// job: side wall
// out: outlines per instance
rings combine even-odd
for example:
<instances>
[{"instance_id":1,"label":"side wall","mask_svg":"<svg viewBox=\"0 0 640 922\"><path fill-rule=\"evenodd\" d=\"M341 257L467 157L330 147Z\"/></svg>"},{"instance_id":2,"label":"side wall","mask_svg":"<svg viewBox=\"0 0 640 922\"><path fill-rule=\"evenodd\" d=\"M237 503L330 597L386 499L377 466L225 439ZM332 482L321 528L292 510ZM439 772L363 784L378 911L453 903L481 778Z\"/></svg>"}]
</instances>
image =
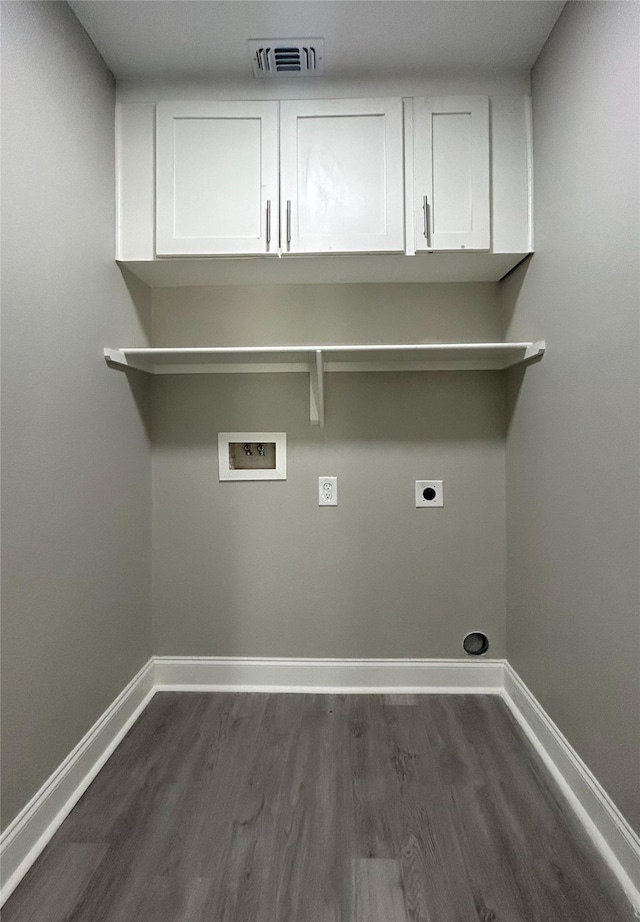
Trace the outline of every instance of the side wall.
<instances>
[{"instance_id":1,"label":"side wall","mask_svg":"<svg viewBox=\"0 0 640 922\"><path fill-rule=\"evenodd\" d=\"M309 377L303 374L158 376L154 381L153 519L154 651L159 654L331 657L461 656L461 639L469 630L482 629L490 635L492 656L504 655L505 518L504 499L504 392L500 372L384 373L327 373L325 429L309 426ZM153 291L153 337L155 345L345 342L484 341L499 338L500 316L497 285L377 285L237 286ZM273 482L218 482L217 437L218 431L286 431L288 440L288 480ZM444 479L445 506L440 509L415 509L414 480ZM338 475L338 508L318 508L318 476Z\"/></svg>"},{"instance_id":2,"label":"side wall","mask_svg":"<svg viewBox=\"0 0 640 922\"><path fill-rule=\"evenodd\" d=\"M146 341L149 293L137 282L127 287L114 263L114 90L112 78L66 3L10 3L2 3L2 174L3 178L2 341L2 803L3 827L16 815L148 658L151 651L150 610L150 448L144 419L148 402L147 384L107 369L101 354L104 345Z\"/></svg>"},{"instance_id":3,"label":"side wall","mask_svg":"<svg viewBox=\"0 0 640 922\"><path fill-rule=\"evenodd\" d=\"M511 421L507 436L508 584L507 651L509 660L636 829L640 830L640 503L640 254L638 94L639 4L622 2L568 3L533 72L536 251L528 267L515 271L503 285L505 309L510 319L508 337L546 338L548 349L542 364L510 377Z\"/></svg>"}]
</instances>

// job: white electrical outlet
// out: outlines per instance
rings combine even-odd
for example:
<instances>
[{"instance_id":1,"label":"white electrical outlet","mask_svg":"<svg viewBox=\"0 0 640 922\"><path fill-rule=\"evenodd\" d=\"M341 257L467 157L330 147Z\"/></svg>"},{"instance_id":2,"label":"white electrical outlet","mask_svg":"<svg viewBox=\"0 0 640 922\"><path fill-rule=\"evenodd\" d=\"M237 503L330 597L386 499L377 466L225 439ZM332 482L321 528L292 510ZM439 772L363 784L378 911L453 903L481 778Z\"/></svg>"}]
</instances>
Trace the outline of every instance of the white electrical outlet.
<instances>
[{"instance_id":1,"label":"white electrical outlet","mask_svg":"<svg viewBox=\"0 0 640 922\"><path fill-rule=\"evenodd\" d=\"M417 480L415 483L415 501L416 507L443 507L443 480Z\"/></svg>"},{"instance_id":2,"label":"white electrical outlet","mask_svg":"<svg viewBox=\"0 0 640 922\"><path fill-rule=\"evenodd\" d=\"M318 481L319 495L318 506L337 506L337 476L319 476Z\"/></svg>"}]
</instances>

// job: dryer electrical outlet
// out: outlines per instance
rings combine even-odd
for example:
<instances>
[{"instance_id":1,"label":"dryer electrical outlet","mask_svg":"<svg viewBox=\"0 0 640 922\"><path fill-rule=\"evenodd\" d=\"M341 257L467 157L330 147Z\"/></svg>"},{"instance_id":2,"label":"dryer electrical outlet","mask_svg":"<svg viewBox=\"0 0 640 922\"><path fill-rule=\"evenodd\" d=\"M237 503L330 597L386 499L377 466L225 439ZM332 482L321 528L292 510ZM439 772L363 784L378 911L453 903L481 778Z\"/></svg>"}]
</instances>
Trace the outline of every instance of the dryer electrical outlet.
<instances>
[{"instance_id":1,"label":"dryer electrical outlet","mask_svg":"<svg viewBox=\"0 0 640 922\"><path fill-rule=\"evenodd\" d=\"M415 483L415 501L416 507L443 507L443 480L417 480Z\"/></svg>"}]
</instances>

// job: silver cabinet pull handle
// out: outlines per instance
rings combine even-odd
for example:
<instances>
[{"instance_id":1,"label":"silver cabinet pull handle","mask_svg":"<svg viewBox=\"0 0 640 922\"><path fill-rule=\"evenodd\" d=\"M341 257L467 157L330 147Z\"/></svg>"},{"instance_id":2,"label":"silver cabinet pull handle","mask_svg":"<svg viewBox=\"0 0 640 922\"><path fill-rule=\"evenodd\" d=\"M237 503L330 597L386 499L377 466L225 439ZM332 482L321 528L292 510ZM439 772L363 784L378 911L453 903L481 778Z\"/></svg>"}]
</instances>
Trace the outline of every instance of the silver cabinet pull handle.
<instances>
[{"instance_id":1,"label":"silver cabinet pull handle","mask_svg":"<svg viewBox=\"0 0 640 922\"><path fill-rule=\"evenodd\" d=\"M427 246L430 246L430 231L429 212L429 208L428 197L426 194L423 198L424 224L424 235L426 239Z\"/></svg>"},{"instance_id":2,"label":"silver cabinet pull handle","mask_svg":"<svg viewBox=\"0 0 640 922\"><path fill-rule=\"evenodd\" d=\"M269 247L271 240L271 200L267 200L266 213L266 238L267 248Z\"/></svg>"},{"instance_id":3,"label":"silver cabinet pull handle","mask_svg":"<svg viewBox=\"0 0 640 922\"><path fill-rule=\"evenodd\" d=\"M287 245L289 248L291 241L291 200L287 200L286 209L286 229Z\"/></svg>"}]
</instances>

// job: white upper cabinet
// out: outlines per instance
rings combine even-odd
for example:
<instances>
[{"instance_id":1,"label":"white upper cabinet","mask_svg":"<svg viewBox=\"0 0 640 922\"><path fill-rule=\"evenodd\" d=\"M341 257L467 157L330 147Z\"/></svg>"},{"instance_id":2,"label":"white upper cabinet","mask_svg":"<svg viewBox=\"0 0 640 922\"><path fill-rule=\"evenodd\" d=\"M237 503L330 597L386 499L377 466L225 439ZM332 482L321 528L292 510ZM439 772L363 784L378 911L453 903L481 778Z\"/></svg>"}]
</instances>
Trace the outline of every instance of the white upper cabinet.
<instances>
[{"instance_id":1,"label":"white upper cabinet","mask_svg":"<svg viewBox=\"0 0 640 922\"><path fill-rule=\"evenodd\" d=\"M307 253L404 252L403 147L402 104L400 99L287 100L280 103L280 176L281 249L283 253Z\"/></svg>"},{"instance_id":2,"label":"white upper cabinet","mask_svg":"<svg viewBox=\"0 0 640 922\"><path fill-rule=\"evenodd\" d=\"M501 278L532 250L532 151L530 98L520 95L385 98L119 103L116 109L117 191L117 259L151 286L236 283L395 282L491 281ZM200 259L199 257L284 256L279 260ZM333 260L332 254L348 254L351 259Z\"/></svg>"},{"instance_id":3,"label":"white upper cabinet","mask_svg":"<svg viewBox=\"0 0 640 922\"><path fill-rule=\"evenodd\" d=\"M185 255L207 255L278 254L278 102L234 102L159 103L156 108L156 254L162 256Z\"/></svg>"},{"instance_id":4,"label":"white upper cabinet","mask_svg":"<svg viewBox=\"0 0 640 922\"><path fill-rule=\"evenodd\" d=\"M413 216L416 251L446 251L465 250L488 251L491 246L491 226L489 120L489 101L486 96L469 97L417 98L413 100L413 151L409 153L409 167L412 153L414 189L413 200Z\"/></svg>"}]
</instances>

